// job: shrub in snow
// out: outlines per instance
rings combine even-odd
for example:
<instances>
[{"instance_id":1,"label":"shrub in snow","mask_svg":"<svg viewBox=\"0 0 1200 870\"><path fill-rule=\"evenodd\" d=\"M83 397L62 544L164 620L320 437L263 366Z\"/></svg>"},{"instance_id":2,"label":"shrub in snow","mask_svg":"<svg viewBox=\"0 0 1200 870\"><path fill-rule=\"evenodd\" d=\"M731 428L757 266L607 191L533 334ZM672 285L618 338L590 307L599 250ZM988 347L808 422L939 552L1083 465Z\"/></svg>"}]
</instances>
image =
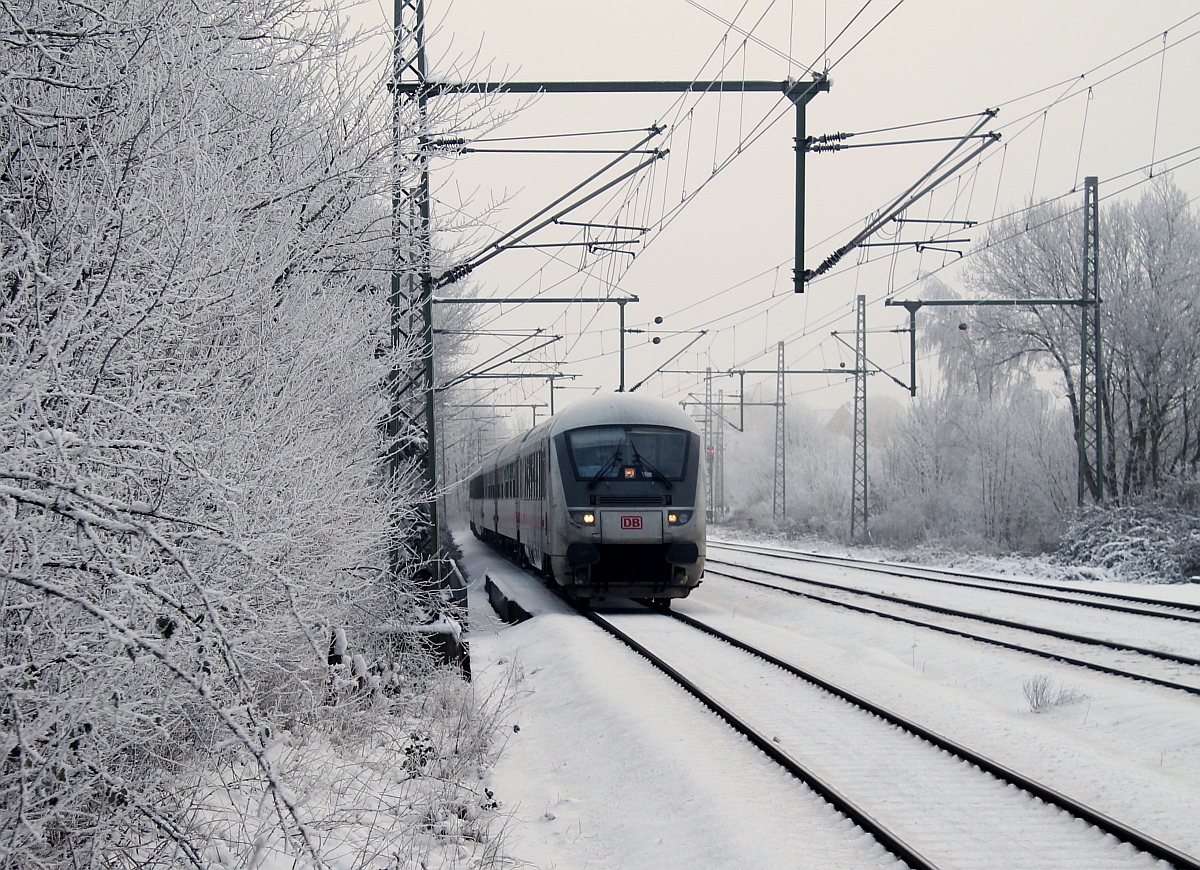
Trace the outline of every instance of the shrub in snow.
<instances>
[{"instance_id":1,"label":"shrub in snow","mask_svg":"<svg viewBox=\"0 0 1200 870\"><path fill-rule=\"evenodd\" d=\"M289 795L297 795L297 811L320 857L331 866L386 868L489 867L497 861L502 840L495 829L501 804L481 781L494 760L493 735L507 704L503 694L480 700L470 686L444 670L431 670L383 703L324 709L319 726L276 734L265 749L273 769ZM243 867L256 855L262 866L291 866L296 852L283 827L272 823L276 796L248 759L231 756L219 763L206 765L190 782L194 813L208 838L200 856L216 866Z\"/></svg>"},{"instance_id":2,"label":"shrub in snow","mask_svg":"<svg viewBox=\"0 0 1200 870\"><path fill-rule=\"evenodd\" d=\"M1141 582L1183 582L1200 576L1200 513L1185 504L1160 503L1090 508L1081 513L1064 534L1055 560L1064 565L1106 568L1129 580Z\"/></svg>"}]
</instances>

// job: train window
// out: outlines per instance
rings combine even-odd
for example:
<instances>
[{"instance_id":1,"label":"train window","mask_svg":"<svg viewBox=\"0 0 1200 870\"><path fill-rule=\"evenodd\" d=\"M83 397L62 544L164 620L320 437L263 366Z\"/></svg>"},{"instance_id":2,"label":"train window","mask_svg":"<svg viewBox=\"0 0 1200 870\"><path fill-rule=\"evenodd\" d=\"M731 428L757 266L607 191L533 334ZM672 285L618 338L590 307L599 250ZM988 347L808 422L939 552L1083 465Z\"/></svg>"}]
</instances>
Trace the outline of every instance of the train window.
<instances>
[{"instance_id":1,"label":"train window","mask_svg":"<svg viewBox=\"0 0 1200 870\"><path fill-rule=\"evenodd\" d=\"M623 426L602 426L573 430L565 434L577 480L615 480L626 478L626 469L634 470L629 479L652 479L683 480L690 436L684 431L663 427L627 425Z\"/></svg>"}]
</instances>

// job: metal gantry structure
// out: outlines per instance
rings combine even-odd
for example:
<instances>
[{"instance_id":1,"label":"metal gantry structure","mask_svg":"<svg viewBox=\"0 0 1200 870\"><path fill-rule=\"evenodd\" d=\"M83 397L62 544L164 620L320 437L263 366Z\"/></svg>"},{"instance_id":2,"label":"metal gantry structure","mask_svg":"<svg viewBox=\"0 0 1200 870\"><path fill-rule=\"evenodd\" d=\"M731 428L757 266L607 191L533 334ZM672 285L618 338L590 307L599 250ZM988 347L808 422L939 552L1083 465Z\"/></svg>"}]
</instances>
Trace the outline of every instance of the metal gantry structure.
<instances>
[{"instance_id":1,"label":"metal gantry structure","mask_svg":"<svg viewBox=\"0 0 1200 870\"><path fill-rule=\"evenodd\" d=\"M866 296L858 295L856 302L855 364L855 380L853 406L852 471L850 531L852 540L859 535L867 535L868 525L867 407L866 398L867 355L866 350Z\"/></svg>"},{"instance_id":2,"label":"metal gantry structure","mask_svg":"<svg viewBox=\"0 0 1200 870\"><path fill-rule=\"evenodd\" d=\"M806 157L809 149L806 133L806 107L816 95L830 90L830 80L823 74L815 74L811 80L691 80L625 81L435 82L422 76L418 82L396 81L396 90L420 94L427 98L451 94L593 94L682 93L692 92L737 95L752 93L775 93L784 95L794 106L796 123L794 261L794 291L802 294L807 281L816 273L804 268ZM463 278L479 266L506 250L519 246L536 231L560 221L565 214L666 156L666 150L651 150L646 160L578 201L538 221L580 189L582 184L525 223L518 230L511 231L476 254L449 269L434 279L434 288L438 289ZM640 148L666 128L655 126L647 130L648 136L623 155L641 153ZM422 0L408 0L422 7ZM397 0L397 15L403 1Z\"/></svg>"},{"instance_id":3,"label":"metal gantry structure","mask_svg":"<svg viewBox=\"0 0 1200 870\"><path fill-rule=\"evenodd\" d=\"M807 103L830 87L828 77L818 74L808 81L715 80L709 81L440 82L429 79L426 54L425 0L393 0L394 37L392 77L393 177L392 201L393 261L389 295L391 353L396 362L389 374L390 408L385 422L388 470L396 484L419 475L423 486L422 502L414 517L397 522L396 538L390 551L391 569L396 576L409 570L439 582L441 570L433 326L433 304L435 291L458 281L505 250L534 246L524 242L536 231L562 220L567 214L667 155L663 150L637 150L664 129L655 125L641 142L621 155L648 154L638 165L573 202L567 200L617 161L468 259L435 274L431 234L430 153L449 147L465 146L465 142L437 140L431 136L429 101L445 94L632 93L782 93L796 107L796 164L795 290L802 293L809 274L804 268L804 210ZM620 304L622 345L624 341L624 306L631 298L607 300ZM622 352L620 390L624 390L624 356Z\"/></svg>"}]
</instances>

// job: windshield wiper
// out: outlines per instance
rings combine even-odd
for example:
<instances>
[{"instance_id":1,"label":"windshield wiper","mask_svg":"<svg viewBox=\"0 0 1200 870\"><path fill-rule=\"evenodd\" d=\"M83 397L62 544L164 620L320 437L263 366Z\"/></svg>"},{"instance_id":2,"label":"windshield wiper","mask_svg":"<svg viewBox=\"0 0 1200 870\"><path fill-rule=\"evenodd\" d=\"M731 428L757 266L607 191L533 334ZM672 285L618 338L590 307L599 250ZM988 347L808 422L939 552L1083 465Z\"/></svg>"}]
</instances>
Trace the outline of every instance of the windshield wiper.
<instances>
[{"instance_id":1,"label":"windshield wiper","mask_svg":"<svg viewBox=\"0 0 1200 870\"><path fill-rule=\"evenodd\" d=\"M673 488L671 481L664 475L652 464L638 453L636 448L631 441L630 445L635 465L649 471L654 479L663 483L669 490Z\"/></svg>"},{"instance_id":2,"label":"windshield wiper","mask_svg":"<svg viewBox=\"0 0 1200 870\"><path fill-rule=\"evenodd\" d=\"M610 468L620 463L622 454L619 447L604 465L598 471L591 479L588 484L588 490L594 489L596 485Z\"/></svg>"}]
</instances>

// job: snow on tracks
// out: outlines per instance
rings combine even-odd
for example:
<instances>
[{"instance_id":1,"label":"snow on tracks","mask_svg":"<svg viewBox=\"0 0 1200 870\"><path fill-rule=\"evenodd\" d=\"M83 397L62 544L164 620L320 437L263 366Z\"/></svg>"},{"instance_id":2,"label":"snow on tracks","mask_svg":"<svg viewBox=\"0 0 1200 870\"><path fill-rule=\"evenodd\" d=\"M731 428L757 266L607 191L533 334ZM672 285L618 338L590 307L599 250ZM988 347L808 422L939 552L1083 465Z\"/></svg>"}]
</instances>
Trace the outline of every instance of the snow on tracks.
<instances>
[{"instance_id":1,"label":"snow on tracks","mask_svg":"<svg viewBox=\"0 0 1200 870\"><path fill-rule=\"evenodd\" d=\"M1154 614L1092 613L1075 605L1032 600L1015 605L1003 598L999 602L988 593L971 590L946 591L922 585L924 577L888 577L885 581L845 568L808 569L802 577L794 567L764 561L764 557L749 553L738 555L737 568L757 574L760 579L714 570L710 573L843 607L1050 658L1116 675L1150 682L1200 695L1200 626ZM1088 635L1064 629L1082 626ZM1157 648L1137 641L1148 637ZM710 556L710 565L723 564ZM968 630L962 627L971 624L979 626ZM779 580L797 585L781 586ZM764 575L772 580L763 584Z\"/></svg>"},{"instance_id":2,"label":"snow on tracks","mask_svg":"<svg viewBox=\"0 0 1200 870\"><path fill-rule=\"evenodd\" d=\"M646 663L573 612L532 577L501 560L468 537L462 538L465 560L477 584L471 590L472 649L476 691L491 691L506 685L513 699L505 749L485 782L511 818L505 837L507 859L517 866L667 870L699 868L886 868L898 866L894 857L779 768ZM485 572L504 583L534 618L508 627L495 618L481 587Z\"/></svg>"},{"instance_id":3,"label":"snow on tracks","mask_svg":"<svg viewBox=\"0 0 1200 870\"><path fill-rule=\"evenodd\" d=\"M648 647L701 688L772 737L788 753L940 867L1070 867L1091 868L1155 866L1155 859L1010 785L851 704L724 643L671 620L651 614L617 614L604 617ZM1200 866L1183 855L1134 832L1122 831L1187 868Z\"/></svg>"}]
</instances>

